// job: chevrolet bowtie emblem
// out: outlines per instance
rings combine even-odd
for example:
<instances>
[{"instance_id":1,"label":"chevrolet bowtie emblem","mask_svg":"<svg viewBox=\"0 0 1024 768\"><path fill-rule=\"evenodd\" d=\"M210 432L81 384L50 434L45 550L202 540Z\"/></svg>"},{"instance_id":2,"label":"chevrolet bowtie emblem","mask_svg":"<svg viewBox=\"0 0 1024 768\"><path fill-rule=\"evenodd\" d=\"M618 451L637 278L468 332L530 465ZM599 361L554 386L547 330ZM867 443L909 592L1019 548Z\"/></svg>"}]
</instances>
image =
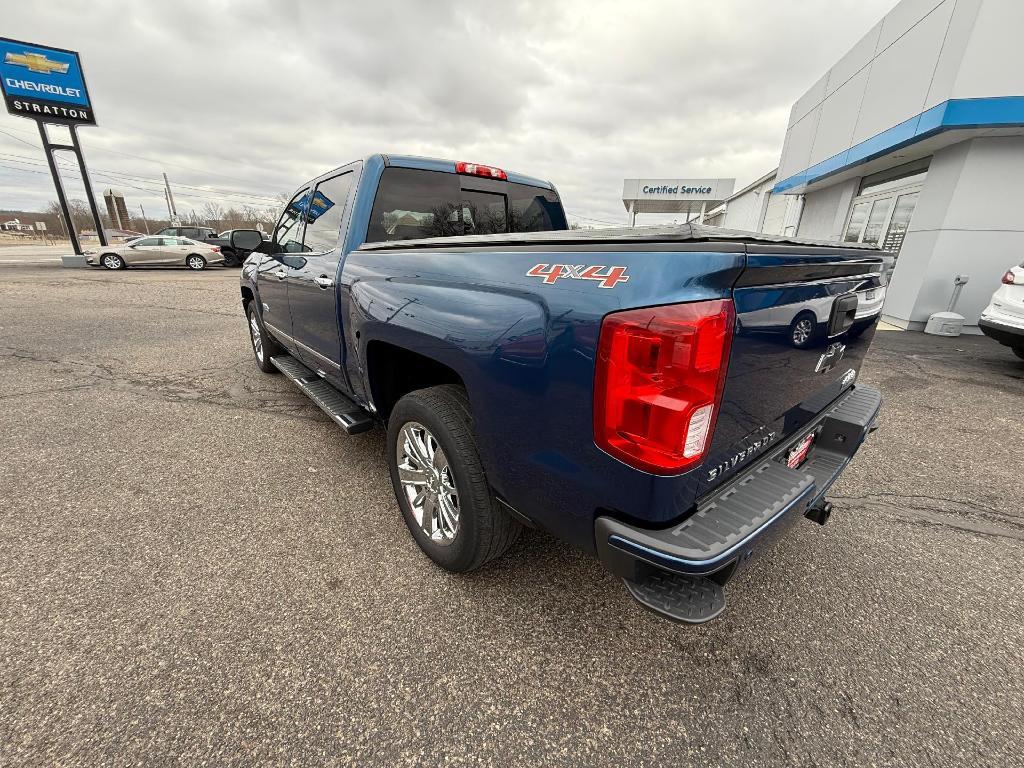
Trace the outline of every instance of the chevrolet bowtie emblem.
<instances>
[{"instance_id":1,"label":"chevrolet bowtie emblem","mask_svg":"<svg viewBox=\"0 0 1024 768\"><path fill-rule=\"evenodd\" d=\"M5 56L5 63L26 67L29 71L38 73L49 74L55 73L66 74L69 69L69 64L55 61L49 59L43 54L24 52L26 53L20 54L8 52Z\"/></svg>"}]
</instances>

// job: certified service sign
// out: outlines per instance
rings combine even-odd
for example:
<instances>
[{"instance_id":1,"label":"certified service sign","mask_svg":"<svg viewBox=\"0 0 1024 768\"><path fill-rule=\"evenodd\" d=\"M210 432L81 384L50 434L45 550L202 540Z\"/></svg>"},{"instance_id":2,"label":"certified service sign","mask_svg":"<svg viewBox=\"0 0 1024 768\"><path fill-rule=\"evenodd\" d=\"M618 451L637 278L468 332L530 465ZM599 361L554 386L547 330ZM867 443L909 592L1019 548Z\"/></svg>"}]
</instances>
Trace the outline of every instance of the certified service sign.
<instances>
[{"instance_id":1,"label":"certified service sign","mask_svg":"<svg viewBox=\"0 0 1024 768\"><path fill-rule=\"evenodd\" d=\"M96 124L78 54L71 51L0 38L0 83L8 111L13 114L52 123Z\"/></svg>"}]
</instances>

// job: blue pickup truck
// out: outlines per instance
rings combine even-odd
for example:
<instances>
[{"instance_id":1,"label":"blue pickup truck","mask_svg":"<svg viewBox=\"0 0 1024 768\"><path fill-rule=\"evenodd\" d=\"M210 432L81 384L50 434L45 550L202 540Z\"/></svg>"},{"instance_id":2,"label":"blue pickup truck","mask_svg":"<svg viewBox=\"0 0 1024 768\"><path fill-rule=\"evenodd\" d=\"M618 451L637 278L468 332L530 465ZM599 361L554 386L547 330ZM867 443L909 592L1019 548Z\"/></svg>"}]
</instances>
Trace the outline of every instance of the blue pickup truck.
<instances>
[{"instance_id":1,"label":"blue pickup truck","mask_svg":"<svg viewBox=\"0 0 1024 768\"><path fill-rule=\"evenodd\" d=\"M598 557L642 605L679 622L704 623L725 609L725 584L796 519L826 523L831 509L825 494L875 425L882 398L876 389L856 383L859 368L870 345L884 283L879 252L699 226L572 231L552 184L485 165L376 154L303 183L287 204L269 243L255 232L236 230L237 248L254 251L242 267L241 296L257 365L266 373L282 372L349 434L386 425L388 465L399 508L417 544L438 566L457 573L477 568L506 552L524 526L540 528Z\"/></svg>"}]
</instances>

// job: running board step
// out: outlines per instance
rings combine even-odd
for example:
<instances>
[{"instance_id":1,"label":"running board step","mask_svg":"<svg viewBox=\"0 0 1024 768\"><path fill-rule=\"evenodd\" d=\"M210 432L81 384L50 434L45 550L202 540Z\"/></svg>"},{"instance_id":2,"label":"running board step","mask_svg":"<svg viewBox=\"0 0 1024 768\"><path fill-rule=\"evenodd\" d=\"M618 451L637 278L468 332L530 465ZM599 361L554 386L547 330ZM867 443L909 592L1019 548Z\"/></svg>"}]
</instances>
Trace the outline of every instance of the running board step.
<instances>
[{"instance_id":1,"label":"running board step","mask_svg":"<svg viewBox=\"0 0 1024 768\"><path fill-rule=\"evenodd\" d=\"M690 624L701 624L715 618L725 609L726 601L723 586L704 577L678 574L652 569L641 582L635 582L627 579L623 579L631 595L645 608L675 621Z\"/></svg>"},{"instance_id":2,"label":"running board step","mask_svg":"<svg viewBox=\"0 0 1024 768\"><path fill-rule=\"evenodd\" d=\"M284 354L269 358L270 362L321 408L324 412L348 434L355 434L373 429L374 421L370 415L357 404L290 355Z\"/></svg>"}]
</instances>

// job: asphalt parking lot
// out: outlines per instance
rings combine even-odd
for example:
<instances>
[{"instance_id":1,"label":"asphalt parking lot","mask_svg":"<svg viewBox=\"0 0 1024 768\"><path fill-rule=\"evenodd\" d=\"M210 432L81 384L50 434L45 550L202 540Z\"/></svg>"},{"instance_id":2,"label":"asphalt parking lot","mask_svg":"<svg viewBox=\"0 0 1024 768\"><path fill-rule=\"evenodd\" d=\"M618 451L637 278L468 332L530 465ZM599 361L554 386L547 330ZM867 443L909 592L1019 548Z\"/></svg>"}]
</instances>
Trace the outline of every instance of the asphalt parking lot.
<instances>
[{"instance_id":1,"label":"asphalt parking lot","mask_svg":"<svg viewBox=\"0 0 1024 768\"><path fill-rule=\"evenodd\" d=\"M468 578L440 572L416 549L401 520L388 482L381 430L348 438L283 378L259 374L251 359L234 270L106 272L12 263L0 269L0 765L335 763L558 765L1019 765L1024 717L1024 487L1022 473L1024 362L984 337L939 338L880 331L862 377L887 395L882 424L835 490L833 522L824 528L804 522L730 588L724 617L696 629L674 625L643 611L596 561L538 532L528 532L504 560Z\"/></svg>"}]
</instances>

